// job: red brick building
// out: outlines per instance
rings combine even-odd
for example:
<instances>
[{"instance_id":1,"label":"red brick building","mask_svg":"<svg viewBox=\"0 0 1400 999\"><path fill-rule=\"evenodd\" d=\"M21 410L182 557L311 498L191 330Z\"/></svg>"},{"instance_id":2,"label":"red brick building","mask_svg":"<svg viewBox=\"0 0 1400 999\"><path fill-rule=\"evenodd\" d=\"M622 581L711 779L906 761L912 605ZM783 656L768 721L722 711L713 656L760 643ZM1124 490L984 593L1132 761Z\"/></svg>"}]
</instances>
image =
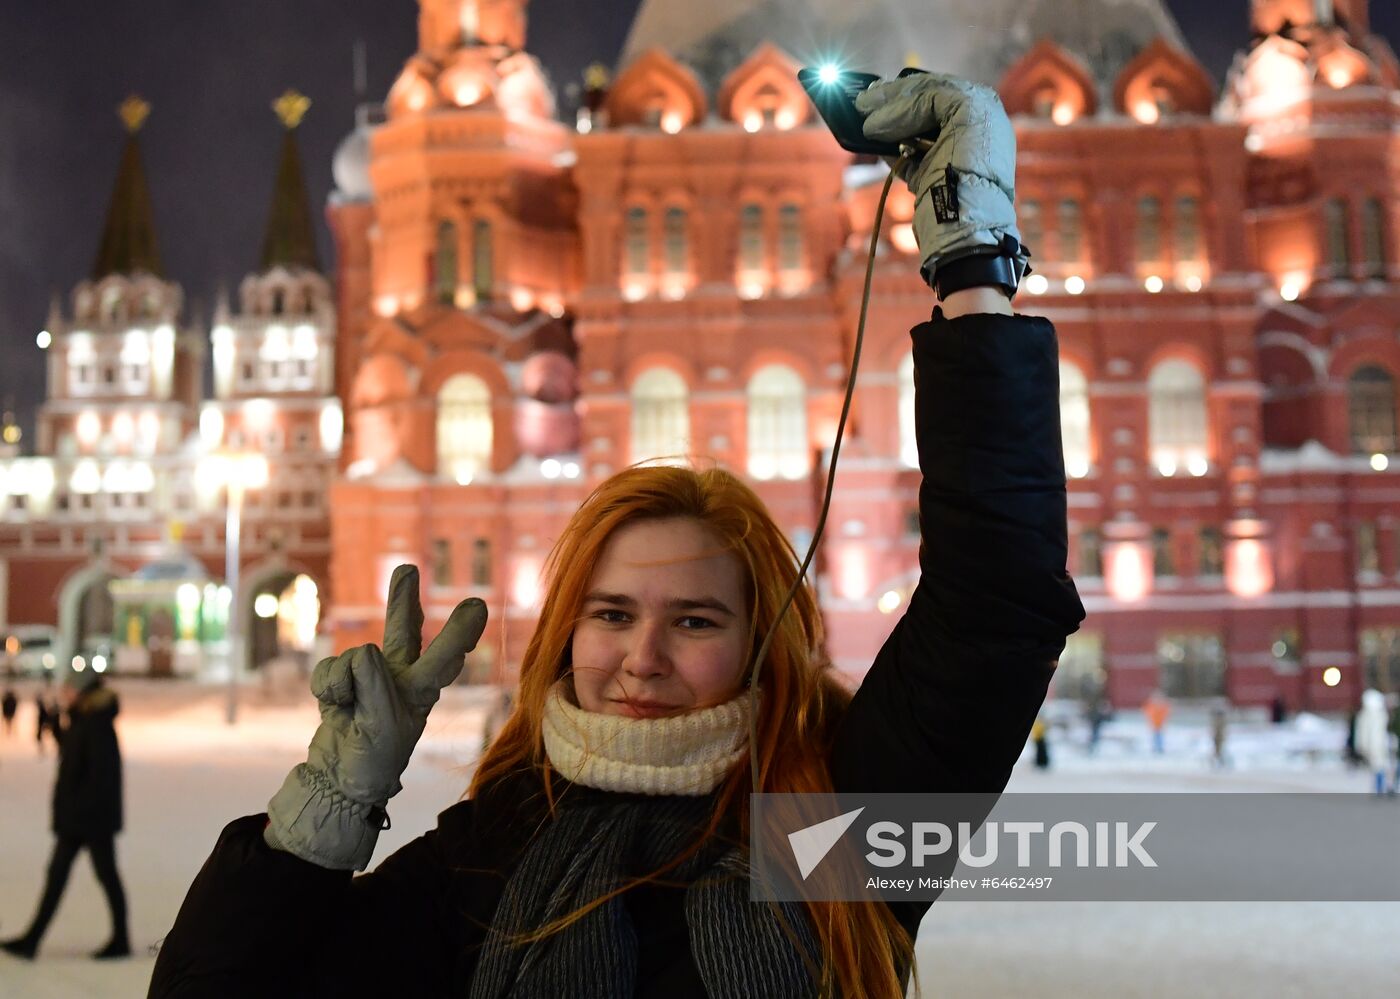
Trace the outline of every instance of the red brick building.
<instances>
[{"instance_id":1,"label":"red brick building","mask_svg":"<svg viewBox=\"0 0 1400 999\"><path fill-rule=\"evenodd\" d=\"M1254 35L1219 90L1187 49L1162 0L873 0L863 3L645 0L615 73L590 70L578 106L564 111L526 44L527 0L420 0L419 44L381 106L368 106L337 153L328 216L337 249L333 284L307 252L303 207L279 178L268 246L277 247L239 290L239 314L221 305L209 338L216 385L205 401L194 373L206 338L179 326L179 293L133 250L74 292L74 317L53 322L42 458L3 459L8 621L78 619L86 573L124 573L160 559L171 519L185 523L183 545L216 578L223 548L217 494L199 497L194 458L213 447L258 445L286 484L257 494L238 606L250 621L259 587L285 587L300 572L333 598L324 624L337 647L376 639L391 566L402 560L423 565L430 632L462 596L484 596L493 608L493 627L470 663L469 678L509 677L534 623L540 566L559 529L594 482L638 459L717 462L748 475L800 548L810 537L856 324L866 252L884 167L855 161L835 146L792 76L798 63L837 58L892 73L907 60L995 85L1019 132L1018 210L1036 268L1017 307L1051 318L1061 341L1061 395L1070 501L1070 566L1090 614L1060 662L1056 693L1070 698L1105 689L1128 706L1158 687L1175 695L1324 709L1353 705L1366 685L1400 690L1400 473L1396 467L1396 378L1400 374L1400 63L1370 31L1367 0L1252 0ZM916 484L907 331L934 302L918 277L909 197L893 196L879 246L866 348L817 581L830 632L829 652L841 669L860 675L914 584ZM95 461L101 487L127 438L160 441L148 459L152 488L91 492ZM154 371L108 382L100 365L73 356L109 356L116 373L139 310ZM101 301L127 302L122 317L99 321ZM145 485L146 473L113 473L113 483ZM94 366L92 389L68 372Z\"/></svg>"},{"instance_id":2,"label":"red brick building","mask_svg":"<svg viewBox=\"0 0 1400 999\"><path fill-rule=\"evenodd\" d=\"M1363 684L1400 685L1400 480L1394 467L1399 314L1396 248L1400 66L1367 24L1367 1L1254 0L1255 36L1218 94L1160 2L984 2L950 20L912 3L779 5L740 0L643 2L615 78L594 70L567 125L525 44L526 0L420 0L420 49L339 152L330 218L339 253L339 389L347 410L345 474L332 491L332 625L338 646L374 638L389 568L403 559L427 565L429 630L467 593L485 596L496 615L472 672L510 674L533 624L540 564L559 528L592 484L636 459L714 461L747 473L800 546L811 535L825 452L832 440L882 166L851 162L816 120L792 74L799 62L841 56L889 73L908 59L996 84L1019 132L1021 224L1037 265L1019 308L1051 317L1060 331L1073 571L1091 615L1060 663L1059 693L1079 697L1103 684L1116 702L1134 704L1151 691L1329 708L1352 704ZM818 579L836 664L859 675L914 581L916 472L910 467L908 327L930 311L901 194L880 246L866 353Z\"/></svg>"}]
</instances>

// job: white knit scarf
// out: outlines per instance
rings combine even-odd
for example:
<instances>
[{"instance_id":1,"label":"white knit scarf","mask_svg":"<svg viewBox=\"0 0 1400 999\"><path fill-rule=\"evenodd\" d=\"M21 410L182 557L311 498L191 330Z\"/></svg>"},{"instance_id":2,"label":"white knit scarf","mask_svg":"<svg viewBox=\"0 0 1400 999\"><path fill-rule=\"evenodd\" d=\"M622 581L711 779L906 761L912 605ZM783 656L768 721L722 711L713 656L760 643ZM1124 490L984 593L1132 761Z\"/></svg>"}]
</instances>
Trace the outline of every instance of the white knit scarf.
<instances>
[{"instance_id":1,"label":"white knit scarf","mask_svg":"<svg viewBox=\"0 0 1400 999\"><path fill-rule=\"evenodd\" d=\"M746 753L750 699L748 690L724 704L663 718L637 719L585 711L577 705L571 678L566 677L555 683L546 702L542 727L545 749L552 766L567 780L600 790L658 795L706 795L713 791Z\"/></svg>"}]
</instances>

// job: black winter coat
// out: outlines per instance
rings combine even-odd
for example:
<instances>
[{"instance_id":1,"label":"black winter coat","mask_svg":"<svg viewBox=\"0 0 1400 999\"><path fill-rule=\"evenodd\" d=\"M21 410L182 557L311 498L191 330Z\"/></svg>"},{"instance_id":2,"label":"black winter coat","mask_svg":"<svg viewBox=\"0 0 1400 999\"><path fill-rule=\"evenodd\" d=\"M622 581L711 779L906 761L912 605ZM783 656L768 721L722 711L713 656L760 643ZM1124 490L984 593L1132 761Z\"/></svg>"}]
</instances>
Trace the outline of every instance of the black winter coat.
<instances>
[{"instance_id":1,"label":"black winter coat","mask_svg":"<svg viewBox=\"0 0 1400 999\"><path fill-rule=\"evenodd\" d=\"M1053 328L1045 319L978 315L949 321L938 313L913 330L920 460L921 580L839 726L829 761L837 791L1000 792L1042 703L1056 661L1085 612L1066 570L1066 497L1059 425L1057 346ZM483 936L522 847L542 811L537 792L524 782L506 782L442 812L436 829L405 846L365 876L326 870L264 845L264 815L241 818L227 826L188 894L156 962L150 996L466 996ZM647 886L626 895L639 938L638 996L686 999L705 995L690 950L678 889ZM914 934L929 902L891 905L903 925Z\"/></svg>"},{"instance_id":2,"label":"black winter coat","mask_svg":"<svg viewBox=\"0 0 1400 999\"><path fill-rule=\"evenodd\" d=\"M122 764L114 723L119 707L116 693L100 684L80 694L69 711L67 725L60 725L56 717L54 725L59 742L60 760L53 796L52 829L59 836L82 838L109 836L121 831L123 823L122 794Z\"/></svg>"}]
</instances>

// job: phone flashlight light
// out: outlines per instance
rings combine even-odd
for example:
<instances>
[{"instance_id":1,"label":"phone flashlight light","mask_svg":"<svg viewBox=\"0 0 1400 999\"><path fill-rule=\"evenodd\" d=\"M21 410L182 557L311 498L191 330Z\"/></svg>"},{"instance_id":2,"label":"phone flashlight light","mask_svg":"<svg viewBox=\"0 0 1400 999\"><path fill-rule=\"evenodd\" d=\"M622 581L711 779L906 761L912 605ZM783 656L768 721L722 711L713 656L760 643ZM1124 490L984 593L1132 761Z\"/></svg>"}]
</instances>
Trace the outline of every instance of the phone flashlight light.
<instances>
[{"instance_id":1,"label":"phone flashlight light","mask_svg":"<svg viewBox=\"0 0 1400 999\"><path fill-rule=\"evenodd\" d=\"M821 66L819 70L818 76L821 83L829 85L835 83L838 79L840 75L840 67L832 63L828 63Z\"/></svg>"}]
</instances>

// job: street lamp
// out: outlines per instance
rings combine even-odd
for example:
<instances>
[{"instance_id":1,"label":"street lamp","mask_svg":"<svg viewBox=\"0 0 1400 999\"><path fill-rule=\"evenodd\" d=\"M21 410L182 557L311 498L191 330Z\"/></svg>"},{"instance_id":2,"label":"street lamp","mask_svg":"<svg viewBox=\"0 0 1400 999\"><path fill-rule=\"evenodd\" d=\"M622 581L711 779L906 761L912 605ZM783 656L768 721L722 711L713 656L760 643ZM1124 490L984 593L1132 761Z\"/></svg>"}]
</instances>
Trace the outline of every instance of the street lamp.
<instances>
[{"instance_id":1,"label":"street lamp","mask_svg":"<svg viewBox=\"0 0 1400 999\"><path fill-rule=\"evenodd\" d=\"M225 581L230 593L229 613L226 628L229 667L226 719L230 725L236 722L238 685L241 678L243 636L238 604L241 516L244 493L247 489L265 486L270 475L266 457L259 452L225 450L209 454L199 462L198 474L210 488L225 487L227 495L225 546Z\"/></svg>"}]
</instances>

